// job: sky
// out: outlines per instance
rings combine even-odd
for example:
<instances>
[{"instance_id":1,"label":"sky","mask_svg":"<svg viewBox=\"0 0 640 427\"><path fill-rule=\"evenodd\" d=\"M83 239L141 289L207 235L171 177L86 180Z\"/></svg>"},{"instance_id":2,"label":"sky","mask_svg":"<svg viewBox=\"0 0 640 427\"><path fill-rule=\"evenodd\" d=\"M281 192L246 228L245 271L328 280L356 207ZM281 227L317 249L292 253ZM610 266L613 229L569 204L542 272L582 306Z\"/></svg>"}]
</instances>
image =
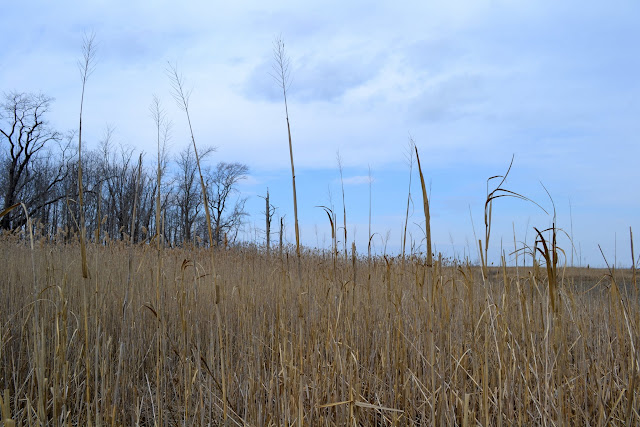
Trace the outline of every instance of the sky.
<instances>
[{"instance_id":1,"label":"sky","mask_svg":"<svg viewBox=\"0 0 640 427\"><path fill-rule=\"evenodd\" d=\"M552 226L554 207L568 264L604 266L599 244L609 263L631 266L629 227L640 236L640 50L639 1L415 1L393 2L349 1L225 1L74 1L3 2L0 8L0 91L41 92L55 98L48 120L59 130L77 129L81 85L78 67L84 34L95 33L97 61L86 87L82 132L89 147L96 147L108 126L114 127L114 142L144 152L151 165L156 155L155 128L148 108L156 94L174 125L169 149L173 156L190 143L186 117L172 99L166 64L176 65L191 93L189 109L197 145L218 148L209 161L243 162L251 171L239 188L241 196L248 197L244 239L260 242L264 239L264 196L268 187L277 217L285 216L287 242L294 242L290 159L283 97L272 77L273 41L280 36L292 65L288 95L302 244L314 247L330 247L330 225L321 205L334 207L341 225L343 212L338 153L342 163L349 248L354 240L359 254L367 254L370 194L373 251L399 254L410 188L407 250L424 251L424 218L418 168L410 169L408 140L415 140L429 193L434 250L446 256L478 260L477 240L484 237L484 205L489 177L505 173L513 157L513 166L504 187L538 203L502 198L494 202L489 261L498 264L502 251L513 264L514 250L533 245L535 232Z\"/></svg>"}]
</instances>

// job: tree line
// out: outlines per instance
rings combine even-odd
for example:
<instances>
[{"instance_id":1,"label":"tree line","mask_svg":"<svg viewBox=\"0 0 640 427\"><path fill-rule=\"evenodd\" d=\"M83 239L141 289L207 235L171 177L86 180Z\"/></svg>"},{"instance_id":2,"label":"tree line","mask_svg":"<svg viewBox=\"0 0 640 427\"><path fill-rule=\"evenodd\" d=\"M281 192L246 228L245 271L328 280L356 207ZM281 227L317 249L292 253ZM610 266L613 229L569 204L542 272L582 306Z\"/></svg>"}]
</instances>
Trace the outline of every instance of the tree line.
<instances>
[{"instance_id":1,"label":"tree line","mask_svg":"<svg viewBox=\"0 0 640 427\"><path fill-rule=\"evenodd\" d=\"M113 128L107 127L96 148L82 151L82 172L84 191L83 206L87 237L97 242L110 238L120 239L124 237L139 242L152 238L159 229L167 243L178 245L194 241L209 245L202 193L199 187L196 158L190 143L173 157L165 150L159 155L162 187L158 189L156 165L146 166L143 153L135 155L134 149L113 144ZM4 94L0 103L0 186L0 205L4 210L20 202L24 203L30 218L41 224L40 233L51 236L57 235L69 240L79 228L77 222L80 215L78 202L78 147L73 143L75 132L64 133L55 129L46 119L54 99L41 93L8 92ZM235 243L247 213L245 209L246 198L239 193L238 184L247 177L249 170L247 164L220 162L203 168L211 220L214 244ZM24 226L27 220L22 210L14 209L0 219L0 230L12 230ZM156 120L166 146L170 131L170 123L165 120ZM156 219L155 200L159 189L161 194L160 225ZM198 149L201 161L211 156L214 148Z\"/></svg>"}]
</instances>

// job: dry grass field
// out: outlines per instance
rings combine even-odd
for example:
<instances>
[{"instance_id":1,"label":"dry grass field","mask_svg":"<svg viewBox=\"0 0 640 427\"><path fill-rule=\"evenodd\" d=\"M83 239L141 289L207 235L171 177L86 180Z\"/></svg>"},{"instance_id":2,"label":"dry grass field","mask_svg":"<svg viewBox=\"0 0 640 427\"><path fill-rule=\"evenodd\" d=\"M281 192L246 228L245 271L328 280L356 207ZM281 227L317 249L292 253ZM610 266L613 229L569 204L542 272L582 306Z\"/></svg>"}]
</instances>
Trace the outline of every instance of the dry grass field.
<instances>
[{"instance_id":1,"label":"dry grass field","mask_svg":"<svg viewBox=\"0 0 640 427\"><path fill-rule=\"evenodd\" d=\"M214 251L214 271L209 250L201 248L156 250L155 245L136 245L115 241L103 246L87 244L89 279L82 279L79 243L66 244L36 241L32 250L28 240L6 234L0 242L0 389L3 425L365 425L639 425L640 418L637 394L639 311L637 285L631 271L588 269L557 269L557 287L550 286L546 266L491 269L485 280L480 267L441 261L428 268L419 258L335 259L329 253L303 252L299 271L294 248L281 256L251 246Z\"/></svg>"}]
</instances>

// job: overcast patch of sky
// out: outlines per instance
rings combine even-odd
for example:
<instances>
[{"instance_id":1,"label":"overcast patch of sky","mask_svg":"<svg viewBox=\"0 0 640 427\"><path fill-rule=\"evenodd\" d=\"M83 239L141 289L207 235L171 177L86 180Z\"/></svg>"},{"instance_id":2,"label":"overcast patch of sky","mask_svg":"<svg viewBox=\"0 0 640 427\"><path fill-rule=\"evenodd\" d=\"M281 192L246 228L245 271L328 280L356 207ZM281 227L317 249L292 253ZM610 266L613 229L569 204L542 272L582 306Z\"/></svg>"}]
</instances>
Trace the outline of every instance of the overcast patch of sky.
<instances>
[{"instance_id":1,"label":"overcast patch of sky","mask_svg":"<svg viewBox=\"0 0 640 427\"><path fill-rule=\"evenodd\" d=\"M99 44L98 63L89 84L85 107L87 139L97 143L107 122L115 125L118 140L150 153L155 151L148 109L152 93L158 93L175 124L172 145L175 152L188 143L184 117L171 100L164 68L167 60L177 63L193 93L190 101L198 143L218 146L217 158L250 164L255 182L271 185L272 176L289 168L282 95L269 75L273 36L282 34L292 61L290 112L296 162L301 183L307 173L327 182L335 181L335 153L339 149L348 175L361 175L369 164L375 173L389 173L373 186L386 194L403 187L407 136L413 135L421 151L423 166L436 191L447 189L450 207L463 204L462 195L480 200L486 177L503 170L514 153L521 179L514 175L514 185L536 195L540 179L562 199L571 194L576 208L610 204L622 213L640 209L637 191L621 183L638 182L637 149L640 58L637 54L639 4L628 0L603 3L528 1L379 3L374 6L369 2L283 2L227 3L191 2L183 4L115 1L78 4L73 2L5 4L0 37L8 41L0 54L0 79L8 85L1 90L41 90L56 97L50 120L66 130L77 126L79 83L77 67L83 30L95 30ZM382 206L380 216L392 217ZM464 180L477 181L465 187Z\"/></svg>"}]
</instances>

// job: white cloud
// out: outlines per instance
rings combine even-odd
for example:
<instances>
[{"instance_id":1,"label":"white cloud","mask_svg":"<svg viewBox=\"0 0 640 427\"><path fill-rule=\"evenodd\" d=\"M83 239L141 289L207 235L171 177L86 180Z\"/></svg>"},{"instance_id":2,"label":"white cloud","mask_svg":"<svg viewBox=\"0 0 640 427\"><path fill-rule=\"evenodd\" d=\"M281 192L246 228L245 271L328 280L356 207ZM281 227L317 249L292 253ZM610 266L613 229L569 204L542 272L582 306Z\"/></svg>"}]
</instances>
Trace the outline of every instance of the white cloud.
<instances>
[{"instance_id":1,"label":"white cloud","mask_svg":"<svg viewBox=\"0 0 640 427\"><path fill-rule=\"evenodd\" d=\"M97 68L88 83L85 101L84 130L88 143L99 141L106 123L113 123L122 141L148 153L155 152L153 125L147 110L153 93L160 96L174 125L172 145L176 152L189 142L184 114L175 107L163 69L167 60L176 61L193 91L191 111L197 143L219 147L214 159L248 163L258 183L266 171L285 171L290 167L284 107L278 87L269 76L273 35L282 34L293 64L289 106L296 169L336 171L335 154L340 149L349 186L367 184L366 168L370 163L375 171L402 168L408 132L417 140L425 173L465 168L481 177L501 169L514 152L517 165L531 172L531 181L578 187L574 206L606 205L629 207L628 182L638 182L640 176L634 162L638 158L640 57L634 54L640 30L636 22L640 5L632 1L610 3L515 1L467 1L398 3L273 1L215 4L201 0L177 5L164 0L152 2L10 2L4 5L0 39L7 41L0 52L0 90L40 91L55 97L50 121L62 130L76 128L80 90L77 67L83 31L94 29L99 43ZM454 182L479 178L469 173L449 175ZM599 173L604 162L616 173ZM607 189L590 193L589 188Z\"/></svg>"}]
</instances>

